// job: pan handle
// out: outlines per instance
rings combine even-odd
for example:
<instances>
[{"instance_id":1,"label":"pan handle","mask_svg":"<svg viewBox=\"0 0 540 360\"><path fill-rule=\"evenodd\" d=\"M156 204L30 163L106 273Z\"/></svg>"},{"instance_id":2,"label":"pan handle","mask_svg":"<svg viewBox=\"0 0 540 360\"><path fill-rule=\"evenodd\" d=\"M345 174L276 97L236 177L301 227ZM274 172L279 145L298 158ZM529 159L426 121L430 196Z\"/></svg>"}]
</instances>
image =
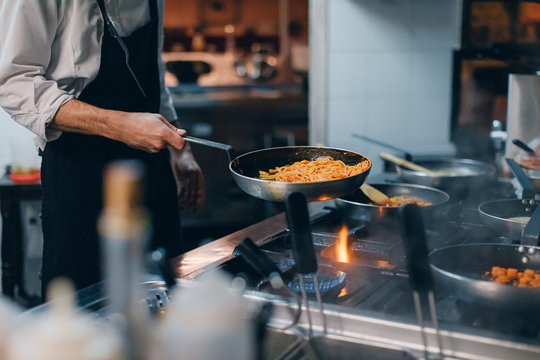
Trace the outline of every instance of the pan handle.
<instances>
[{"instance_id":1,"label":"pan handle","mask_svg":"<svg viewBox=\"0 0 540 360\"><path fill-rule=\"evenodd\" d=\"M506 161L515 176L523 187L522 194L522 199L534 199L536 194L534 186L523 170L514 160L510 158L506 158Z\"/></svg>"},{"instance_id":2,"label":"pan handle","mask_svg":"<svg viewBox=\"0 0 540 360\"><path fill-rule=\"evenodd\" d=\"M258 272L264 277L269 278L272 273L276 273L283 277L283 275L277 266L250 238L246 238L234 249L233 253L241 256L247 262Z\"/></svg>"},{"instance_id":3,"label":"pan handle","mask_svg":"<svg viewBox=\"0 0 540 360\"><path fill-rule=\"evenodd\" d=\"M540 246L540 205L538 205L524 229L521 238L521 245L528 246Z\"/></svg>"},{"instance_id":4,"label":"pan handle","mask_svg":"<svg viewBox=\"0 0 540 360\"><path fill-rule=\"evenodd\" d=\"M428 253L426 242L426 234L420 207L414 204L409 204L401 208L401 229L405 251L407 258L407 265L409 272L409 280L414 291L423 292L427 292L433 290L433 280L429 264Z\"/></svg>"},{"instance_id":5,"label":"pan handle","mask_svg":"<svg viewBox=\"0 0 540 360\"><path fill-rule=\"evenodd\" d=\"M302 192L292 192L287 195L285 205L288 225L291 233L292 245L298 273L303 275L317 272L317 261L312 239L311 228L306 198Z\"/></svg>"},{"instance_id":6,"label":"pan handle","mask_svg":"<svg viewBox=\"0 0 540 360\"><path fill-rule=\"evenodd\" d=\"M225 144L208 140L189 136L183 136L184 141L191 143L198 144L215 148L220 149L226 151L228 156L229 162L231 162L235 159L236 155L232 146L230 145Z\"/></svg>"},{"instance_id":7,"label":"pan handle","mask_svg":"<svg viewBox=\"0 0 540 360\"><path fill-rule=\"evenodd\" d=\"M377 145L393 150L403 153L404 156L407 161L412 161L412 155L407 151L398 147L379 141L366 136L354 133L353 132L352 137L370 142Z\"/></svg>"},{"instance_id":8,"label":"pan handle","mask_svg":"<svg viewBox=\"0 0 540 360\"><path fill-rule=\"evenodd\" d=\"M514 139L513 138L512 143L521 149L525 151L530 155L532 156L536 156L536 154L534 150L532 149L526 144L520 140L518 139Z\"/></svg>"}]
</instances>

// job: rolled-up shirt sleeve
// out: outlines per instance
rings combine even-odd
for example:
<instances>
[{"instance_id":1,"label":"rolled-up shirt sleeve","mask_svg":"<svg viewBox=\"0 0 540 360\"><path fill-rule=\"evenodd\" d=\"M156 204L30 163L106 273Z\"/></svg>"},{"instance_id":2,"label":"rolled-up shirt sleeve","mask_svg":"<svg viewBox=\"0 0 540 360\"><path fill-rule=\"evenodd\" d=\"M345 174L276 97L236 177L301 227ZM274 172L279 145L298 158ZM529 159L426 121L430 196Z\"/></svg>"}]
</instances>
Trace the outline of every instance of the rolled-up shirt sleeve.
<instances>
[{"instance_id":1,"label":"rolled-up shirt sleeve","mask_svg":"<svg viewBox=\"0 0 540 360\"><path fill-rule=\"evenodd\" d=\"M50 62L53 44L61 19L61 1L53 0L10 0L0 2L0 104L12 117L16 121L30 130L45 141L51 141L59 137L62 132L52 129L48 129L48 125L52 120L60 107L75 96L61 89L56 81L47 78L47 69Z\"/></svg>"}]
</instances>

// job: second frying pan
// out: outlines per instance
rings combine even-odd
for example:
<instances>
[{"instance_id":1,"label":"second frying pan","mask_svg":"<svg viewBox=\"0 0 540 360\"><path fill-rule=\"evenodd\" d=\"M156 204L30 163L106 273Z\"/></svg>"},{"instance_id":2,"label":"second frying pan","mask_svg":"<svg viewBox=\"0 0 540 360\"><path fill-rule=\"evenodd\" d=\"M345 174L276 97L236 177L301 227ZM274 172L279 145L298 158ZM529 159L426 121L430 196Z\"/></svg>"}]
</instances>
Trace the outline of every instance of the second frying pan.
<instances>
[{"instance_id":1,"label":"second frying pan","mask_svg":"<svg viewBox=\"0 0 540 360\"><path fill-rule=\"evenodd\" d=\"M537 308L540 304L540 288L520 288L509 285L504 285L482 280L481 276L487 271L491 271L492 266L497 266L517 269L521 271L526 268L540 272L540 247L522 247L517 245L495 244L466 244L446 247L435 250L429 256L430 264L434 272L435 277L458 297L471 302L484 304L490 307L512 309L516 310Z\"/></svg>"}]
</instances>

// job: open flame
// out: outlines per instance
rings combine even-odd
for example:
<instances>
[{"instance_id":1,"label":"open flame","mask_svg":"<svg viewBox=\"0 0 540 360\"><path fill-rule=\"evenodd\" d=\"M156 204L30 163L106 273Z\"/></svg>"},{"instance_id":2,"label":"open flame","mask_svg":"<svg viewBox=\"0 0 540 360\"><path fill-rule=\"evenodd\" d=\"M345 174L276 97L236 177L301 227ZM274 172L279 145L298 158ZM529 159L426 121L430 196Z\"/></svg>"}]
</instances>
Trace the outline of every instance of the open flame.
<instances>
[{"instance_id":1,"label":"open flame","mask_svg":"<svg viewBox=\"0 0 540 360\"><path fill-rule=\"evenodd\" d=\"M336 246L336 253L337 261L343 263L348 263L349 261L348 244L348 228L345 224L339 232L338 236L339 234L338 240Z\"/></svg>"}]
</instances>

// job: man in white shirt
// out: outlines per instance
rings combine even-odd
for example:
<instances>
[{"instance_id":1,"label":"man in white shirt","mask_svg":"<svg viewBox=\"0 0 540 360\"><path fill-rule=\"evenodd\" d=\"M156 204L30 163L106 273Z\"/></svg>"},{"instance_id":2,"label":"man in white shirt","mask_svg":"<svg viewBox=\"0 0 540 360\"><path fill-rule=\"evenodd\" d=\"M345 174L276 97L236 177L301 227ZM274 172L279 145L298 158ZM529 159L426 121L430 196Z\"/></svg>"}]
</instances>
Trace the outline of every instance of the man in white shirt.
<instances>
[{"instance_id":1,"label":"man in white shirt","mask_svg":"<svg viewBox=\"0 0 540 360\"><path fill-rule=\"evenodd\" d=\"M109 162L121 159L136 159L145 164L147 171L147 192L144 203L153 217L152 247L164 246L172 257L192 247L181 240L178 207L174 194L178 192L181 208L198 210L204 203L204 180L199 167L181 136L186 132L171 124L177 119L170 96L164 84L164 67L161 57L163 0L10 0L0 2L0 105L19 123L34 132L43 154L42 166L44 255L42 272L43 288L56 276L68 276L80 288L100 280L100 254L95 222L102 206L102 170Z\"/></svg>"}]
</instances>

